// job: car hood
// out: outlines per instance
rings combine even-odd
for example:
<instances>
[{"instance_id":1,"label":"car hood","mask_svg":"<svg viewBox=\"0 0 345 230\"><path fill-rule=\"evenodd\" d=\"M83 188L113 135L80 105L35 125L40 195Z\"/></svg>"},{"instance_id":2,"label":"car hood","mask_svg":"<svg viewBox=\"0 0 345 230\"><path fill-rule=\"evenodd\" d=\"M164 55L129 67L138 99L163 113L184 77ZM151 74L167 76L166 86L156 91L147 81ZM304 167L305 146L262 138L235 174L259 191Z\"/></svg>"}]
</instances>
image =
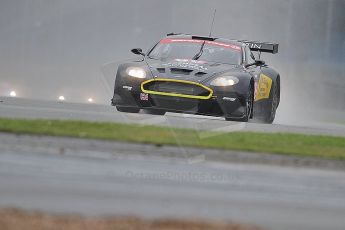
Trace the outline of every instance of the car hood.
<instances>
[{"instance_id":1,"label":"car hood","mask_svg":"<svg viewBox=\"0 0 345 230\"><path fill-rule=\"evenodd\" d=\"M238 65L233 65L218 63L210 63L202 61L186 59L160 59L160 60L148 58L146 60L149 67L154 77L173 79L178 79L191 81L196 82L206 82L211 78L227 72L232 72L243 71L242 67Z\"/></svg>"}]
</instances>

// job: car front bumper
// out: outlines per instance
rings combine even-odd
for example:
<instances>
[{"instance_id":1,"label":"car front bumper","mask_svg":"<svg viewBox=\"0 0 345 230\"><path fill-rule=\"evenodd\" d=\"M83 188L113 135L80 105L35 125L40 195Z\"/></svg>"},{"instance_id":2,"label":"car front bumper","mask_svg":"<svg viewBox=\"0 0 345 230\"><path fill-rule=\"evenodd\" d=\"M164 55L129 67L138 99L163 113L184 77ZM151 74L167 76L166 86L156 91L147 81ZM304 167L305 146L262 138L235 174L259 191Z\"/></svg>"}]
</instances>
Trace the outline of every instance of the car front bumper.
<instances>
[{"instance_id":1,"label":"car front bumper","mask_svg":"<svg viewBox=\"0 0 345 230\"><path fill-rule=\"evenodd\" d=\"M223 92L214 90L212 97L208 99L203 99L187 98L175 96L171 96L151 94L144 93L139 87L120 87L122 88L117 88L111 101L113 106L130 107L144 109L157 109L164 110L168 112L184 113L214 116L224 116L228 118L241 118L245 115L246 97L243 95L236 92Z\"/></svg>"}]
</instances>

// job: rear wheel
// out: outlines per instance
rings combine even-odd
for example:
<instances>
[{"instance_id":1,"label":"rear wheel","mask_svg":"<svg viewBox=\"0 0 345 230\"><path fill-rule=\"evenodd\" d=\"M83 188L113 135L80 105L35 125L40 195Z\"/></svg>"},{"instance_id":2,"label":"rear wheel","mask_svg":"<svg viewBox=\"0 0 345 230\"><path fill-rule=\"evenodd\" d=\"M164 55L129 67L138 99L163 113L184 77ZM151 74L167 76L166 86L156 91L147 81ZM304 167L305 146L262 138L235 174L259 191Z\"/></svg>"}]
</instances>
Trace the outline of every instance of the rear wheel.
<instances>
[{"instance_id":1,"label":"rear wheel","mask_svg":"<svg viewBox=\"0 0 345 230\"><path fill-rule=\"evenodd\" d=\"M254 103L253 89L251 85L250 84L248 91L246 99L245 113L244 117L240 118L229 118L225 117L226 120L229 121L235 121L248 122L251 117L252 117L253 111L253 101Z\"/></svg>"},{"instance_id":2,"label":"rear wheel","mask_svg":"<svg viewBox=\"0 0 345 230\"><path fill-rule=\"evenodd\" d=\"M137 113L141 110L138 108L128 107L116 106L117 111L121 112L132 113Z\"/></svg>"},{"instance_id":3,"label":"rear wheel","mask_svg":"<svg viewBox=\"0 0 345 230\"><path fill-rule=\"evenodd\" d=\"M277 84L275 83L274 82L272 89L272 97L270 105L268 106L266 110L263 114L263 117L258 119L260 122L268 124L272 124L275 118L277 108L279 104L279 89Z\"/></svg>"}]
</instances>

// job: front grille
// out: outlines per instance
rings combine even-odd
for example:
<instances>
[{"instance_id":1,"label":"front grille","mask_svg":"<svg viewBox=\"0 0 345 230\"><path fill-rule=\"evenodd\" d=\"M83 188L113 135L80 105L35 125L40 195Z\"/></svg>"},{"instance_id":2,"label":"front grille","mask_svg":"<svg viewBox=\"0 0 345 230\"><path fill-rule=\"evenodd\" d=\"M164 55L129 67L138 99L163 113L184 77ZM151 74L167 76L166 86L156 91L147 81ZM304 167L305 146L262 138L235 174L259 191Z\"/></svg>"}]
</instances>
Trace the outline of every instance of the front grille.
<instances>
[{"instance_id":1,"label":"front grille","mask_svg":"<svg viewBox=\"0 0 345 230\"><path fill-rule=\"evenodd\" d=\"M171 68L170 71L172 74L187 75L189 75L192 71L193 73L193 70L180 68Z\"/></svg>"},{"instance_id":2,"label":"front grille","mask_svg":"<svg viewBox=\"0 0 345 230\"><path fill-rule=\"evenodd\" d=\"M143 82L141 86L143 92L151 94L179 97L191 98L200 99L210 99L213 93L212 89L195 82L186 81L182 80L166 79L162 79L156 78L158 79L153 79Z\"/></svg>"}]
</instances>

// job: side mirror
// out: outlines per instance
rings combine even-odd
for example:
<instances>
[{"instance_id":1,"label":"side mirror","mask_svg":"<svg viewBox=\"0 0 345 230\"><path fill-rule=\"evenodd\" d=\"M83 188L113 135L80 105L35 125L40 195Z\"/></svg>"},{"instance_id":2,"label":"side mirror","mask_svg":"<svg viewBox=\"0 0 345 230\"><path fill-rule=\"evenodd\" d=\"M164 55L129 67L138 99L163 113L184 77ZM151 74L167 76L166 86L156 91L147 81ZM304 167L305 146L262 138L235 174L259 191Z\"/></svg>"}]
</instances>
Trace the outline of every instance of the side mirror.
<instances>
[{"instance_id":1,"label":"side mirror","mask_svg":"<svg viewBox=\"0 0 345 230\"><path fill-rule=\"evenodd\" d=\"M137 55L140 55L145 56L145 55L142 50L141 48L134 48L136 49L132 49L131 52Z\"/></svg>"},{"instance_id":2,"label":"side mirror","mask_svg":"<svg viewBox=\"0 0 345 230\"><path fill-rule=\"evenodd\" d=\"M257 66L261 66L265 65L265 61L258 59L257 60L256 59L254 63L251 63L244 66L247 68L248 68L248 67L256 65Z\"/></svg>"},{"instance_id":3,"label":"side mirror","mask_svg":"<svg viewBox=\"0 0 345 230\"><path fill-rule=\"evenodd\" d=\"M255 61L255 65L260 66L261 66L265 65L265 61L261 60L262 59L258 59L256 60Z\"/></svg>"}]
</instances>

